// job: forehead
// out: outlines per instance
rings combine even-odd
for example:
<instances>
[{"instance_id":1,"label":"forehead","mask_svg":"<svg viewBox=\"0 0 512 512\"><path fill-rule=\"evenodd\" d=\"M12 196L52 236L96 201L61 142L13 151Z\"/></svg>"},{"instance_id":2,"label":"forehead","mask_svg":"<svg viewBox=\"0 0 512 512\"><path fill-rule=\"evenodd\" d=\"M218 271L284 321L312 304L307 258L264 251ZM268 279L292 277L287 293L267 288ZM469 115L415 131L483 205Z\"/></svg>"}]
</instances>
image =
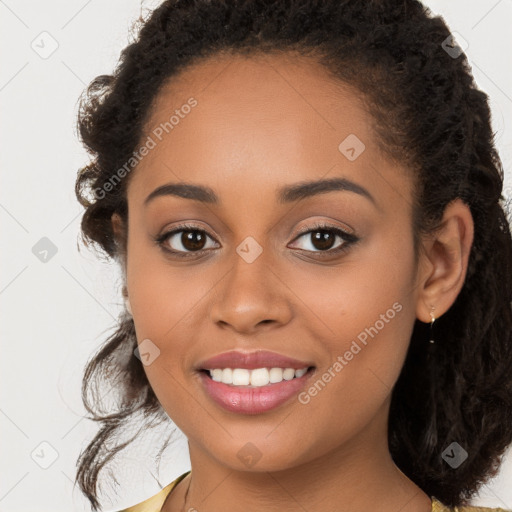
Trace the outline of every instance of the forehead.
<instances>
[{"instance_id":1,"label":"forehead","mask_svg":"<svg viewBox=\"0 0 512 512\"><path fill-rule=\"evenodd\" d=\"M363 97L353 88L332 78L315 59L286 55L267 55L247 56L222 54L193 65L168 81L156 97L144 128L141 140L153 139L154 146L137 166L131 181L138 183L136 187L130 186L129 196L148 194L155 187L169 181L183 181L207 184L214 188L237 181L239 193L246 187L248 192L265 183L273 187L302 180L329 178L341 175L359 177L359 181L369 183L375 179L376 166L390 166L378 146L371 117L365 109ZM346 151L353 149L362 155L353 160Z\"/></svg>"}]
</instances>

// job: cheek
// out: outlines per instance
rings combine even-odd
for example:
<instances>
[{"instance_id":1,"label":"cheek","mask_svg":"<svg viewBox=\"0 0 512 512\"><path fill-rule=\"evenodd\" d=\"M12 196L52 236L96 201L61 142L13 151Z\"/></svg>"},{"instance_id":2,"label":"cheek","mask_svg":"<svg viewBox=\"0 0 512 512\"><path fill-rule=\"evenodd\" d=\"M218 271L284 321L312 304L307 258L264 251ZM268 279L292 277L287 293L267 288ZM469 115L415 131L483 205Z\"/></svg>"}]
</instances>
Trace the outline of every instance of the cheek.
<instances>
[{"instance_id":1,"label":"cheek","mask_svg":"<svg viewBox=\"0 0 512 512\"><path fill-rule=\"evenodd\" d=\"M375 304L367 300L361 313L357 303L352 303L352 307L340 316L336 326L331 324L336 331L338 336L320 340L331 355L308 386L298 398L302 406L295 418L313 431L322 433L312 446L311 450L318 453L328 451L332 445L342 439L347 439L364 429L389 401L393 387L399 377L408 348L414 317L414 309L401 301L388 302L384 299Z\"/></svg>"},{"instance_id":2,"label":"cheek","mask_svg":"<svg viewBox=\"0 0 512 512\"><path fill-rule=\"evenodd\" d=\"M388 234L372 239L371 246L359 251L354 258L347 258L346 264L334 270L316 269L316 276L303 276L295 281L294 291L301 297L305 297L303 311L308 320L302 328L310 331L309 339L317 339L331 356L325 363L325 370L337 362L332 371L337 377L331 377L328 371L324 379L331 379L328 385L346 406L360 410L366 408L362 404L367 404L369 410L390 392L400 373L406 355L415 321L415 306L413 301L414 265L412 242L402 235L403 246L397 247L385 242L390 239Z\"/></svg>"},{"instance_id":3,"label":"cheek","mask_svg":"<svg viewBox=\"0 0 512 512\"><path fill-rule=\"evenodd\" d=\"M414 288L414 264L412 242L402 234L402 242L400 246L390 244L389 240L394 238L391 233L384 233L373 235L352 253L348 254L338 266L293 265L283 276L283 280L293 284L293 291L300 300L303 316L316 326L317 334L321 333L335 341L356 338L361 332L361 341L370 336L366 329L375 334L375 324L379 334L391 331L402 332L411 323L411 310Z\"/></svg>"},{"instance_id":4,"label":"cheek","mask_svg":"<svg viewBox=\"0 0 512 512\"><path fill-rule=\"evenodd\" d=\"M127 283L137 334L139 340L149 337L161 342L172 337L172 330L181 330L189 321L189 317L207 298L216 280L207 278L212 273L204 272L200 265L181 265L166 259L165 254L144 235L142 229L138 230L134 227L129 236L127 266Z\"/></svg>"}]
</instances>

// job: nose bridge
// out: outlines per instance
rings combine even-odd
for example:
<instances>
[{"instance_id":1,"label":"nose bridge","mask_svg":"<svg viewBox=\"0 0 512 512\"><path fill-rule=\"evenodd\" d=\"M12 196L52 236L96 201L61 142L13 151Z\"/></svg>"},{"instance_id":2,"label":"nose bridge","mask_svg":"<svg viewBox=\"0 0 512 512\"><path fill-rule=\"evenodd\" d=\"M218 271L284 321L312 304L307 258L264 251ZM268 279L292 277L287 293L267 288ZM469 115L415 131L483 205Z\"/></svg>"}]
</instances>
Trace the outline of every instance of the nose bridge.
<instances>
[{"instance_id":1,"label":"nose bridge","mask_svg":"<svg viewBox=\"0 0 512 512\"><path fill-rule=\"evenodd\" d=\"M275 322L280 323L288 321L290 309L286 299L286 288L276 277L271 269L273 257L270 248L265 248L253 236L247 236L234 249L230 263L231 269L216 289L216 299L211 311L211 318L214 323L228 324L235 329L241 331L250 331L261 323Z\"/></svg>"}]
</instances>

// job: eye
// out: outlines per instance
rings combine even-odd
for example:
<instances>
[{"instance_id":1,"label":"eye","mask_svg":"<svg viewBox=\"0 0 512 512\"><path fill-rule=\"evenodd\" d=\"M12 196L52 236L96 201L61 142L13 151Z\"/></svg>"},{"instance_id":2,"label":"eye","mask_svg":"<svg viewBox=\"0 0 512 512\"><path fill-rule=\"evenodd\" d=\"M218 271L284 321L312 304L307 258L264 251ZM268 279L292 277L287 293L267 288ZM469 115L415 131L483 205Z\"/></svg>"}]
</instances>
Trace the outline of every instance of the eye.
<instances>
[{"instance_id":1,"label":"eye","mask_svg":"<svg viewBox=\"0 0 512 512\"><path fill-rule=\"evenodd\" d=\"M180 257L186 257L195 253L201 253L212 247L208 245L208 239L215 241L207 232L197 226L189 224L184 224L176 227L172 230L162 234L155 239L156 243L164 250Z\"/></svg>"},{"instance_id":2,"label":"eye","mask_svg":"<svg viewBox=\"0 0 512 512\"><path fill-rule=\"evenodd\" d=\"M303 238L306 243L302 250L319 253L337 254L347 250L349 246L358 241L358 237L337 227L326 224L319 223L303 231L295 240ZM340 243L335 246L336 238L340 239Z\"/></svg>"},{"instance_id":3,"label":"eye","mask_svg":"<svg viewBox=\"0 0 512 512\"><path fill-rule=\"evenodd\" d=\"M178 257L187 257L201 255L209 249L214 248L216 241L206 231L195 225L191 224L182 224L169 231L157 236L154 240L164 251ZM339 228L328 224L319 223L302 231L294 240L299 240L304 237L306 247L300 248L299 249L321 255L337 255L347 250L350 246L358 241L358 237ZM340 243L336 246L335 244L337 238ZM209 239L213 244L208 245Z\"/></svg>"}]
</instances>

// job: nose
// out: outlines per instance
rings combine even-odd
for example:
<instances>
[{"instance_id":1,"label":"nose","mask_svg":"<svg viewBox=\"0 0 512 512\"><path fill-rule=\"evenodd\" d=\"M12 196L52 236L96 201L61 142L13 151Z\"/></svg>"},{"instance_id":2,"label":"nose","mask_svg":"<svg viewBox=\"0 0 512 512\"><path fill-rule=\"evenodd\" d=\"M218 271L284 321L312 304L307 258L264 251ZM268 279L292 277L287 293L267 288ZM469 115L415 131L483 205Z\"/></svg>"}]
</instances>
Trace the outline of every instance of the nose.
<instances>
[{"instance_id":1,"label":"nose","mask_svg":"<svg viewBox=\"0 0 512 512\"><path fill-rule=\"evenodd\" d=\"M210 310L211 320L221 328L229 329L241 334L253 334L261 330L282 326L289 322L293 314L291 298L293 294L275 267L271 269L264 252L254 261L249 263L237 254L233 259L233 267L214 289L214 302Z\"/></svg>"}]
</instances>

